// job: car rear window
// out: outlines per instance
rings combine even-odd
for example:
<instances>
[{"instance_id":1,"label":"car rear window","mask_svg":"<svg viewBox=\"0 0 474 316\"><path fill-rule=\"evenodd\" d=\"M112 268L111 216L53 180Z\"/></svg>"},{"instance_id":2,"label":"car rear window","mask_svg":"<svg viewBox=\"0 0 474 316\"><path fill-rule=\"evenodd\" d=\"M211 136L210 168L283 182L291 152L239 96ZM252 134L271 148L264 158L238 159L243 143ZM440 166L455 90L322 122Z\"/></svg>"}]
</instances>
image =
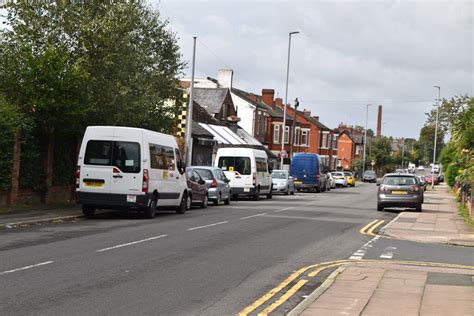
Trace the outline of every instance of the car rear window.
<instances>
[{"instance_id":1,"label":"car rear window","mask_svg":"<svg viewBox=\"0 0 474 316\"><path fill-rule=\"evenodd\" d=\"M344 175L347 176L352 176L352 174L348 172L344 172Z\"/></svg>"},{"instance_id":2,"label":"car rear window","mask_svg":"<svg viewBox=\"0 0 474 316\"><path fill-rule=\"evenodd\" d=\"M272 178L277 179L286 179L287 177L287 172L283 171L274 171L272 174Z\"/></svg>"},{"instance_id":3,"label":"car rear window","mask_svg":"<svg viewBox=\"0 0 474 316\"><path fill-rule=\"evenodd\" d=\"M416 181L414 177L385 177L382 183L386 185L415 185L416 183Z\"/></svg>"},{"instance_id":4,"label":"car rear window","mask_svg":"<svg viewBox=\"0 0 474 316\"><path fill-rule=\"evenodd\" d=\"M112 141L90 140L87 144L84 162L87 165L114 166L119 168L122 172L129 173L136 173L140 172L140 145L135 142Z\"/></svg>"},{"instance_id":5,"label":"car rear window","mask_svg":"<svg viewBox=\"0 0 474 316\"><path fill-rule=\"evenodd\" d=\"M220 157L218 163L218 167L219 167L224 171L236 171L243 175L250 175L251 173L251 162L249 157Z\"/></svg>"},{"instance_id":6,"label":"car rear window","mask_svg":"<svg viewBox=\"0 0 474 316\"><path fill-rule=\"evenodd\" d=\"M193 169L205 180L213 180L214 178L213 174L210 170L206 169Z\"/></svg>"}]
</instances>

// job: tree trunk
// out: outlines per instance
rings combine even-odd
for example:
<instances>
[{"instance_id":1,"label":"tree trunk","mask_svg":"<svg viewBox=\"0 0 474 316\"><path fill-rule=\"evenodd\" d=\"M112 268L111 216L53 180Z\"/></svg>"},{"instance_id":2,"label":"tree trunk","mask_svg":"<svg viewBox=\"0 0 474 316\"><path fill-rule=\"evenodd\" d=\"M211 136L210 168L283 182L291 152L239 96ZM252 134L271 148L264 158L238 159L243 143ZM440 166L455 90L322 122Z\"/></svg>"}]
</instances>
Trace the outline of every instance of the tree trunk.
<instances>
[{"instance_id":1,"label":"tree trunk","mask_svg":"<svg viewBox=\"0 0 474 316\"><path fill-rule=\"evenodd\" d=\"M45 190L44 203L49 205L52 201L52 194L51 190L53 177L53 172L54 152L55 140L54 127L50 129L50 130L47 136L47 149L44 161L45 171L46 171L45 186Z\"/></svg>"},{"instance_id":2,"label":"tree trunk","mask_svg":"<svg viewBox=\"0 0 474 316\"><path fill-rule=\"evenodd\" d=\"M12 162L11 188L9 198L9 204L12 205L16 204L18 196L19 190L19 183L20 167L21 145L21 131L19 127L15 132L15 141L13 149Z\"/></svg>"}]
</instances>

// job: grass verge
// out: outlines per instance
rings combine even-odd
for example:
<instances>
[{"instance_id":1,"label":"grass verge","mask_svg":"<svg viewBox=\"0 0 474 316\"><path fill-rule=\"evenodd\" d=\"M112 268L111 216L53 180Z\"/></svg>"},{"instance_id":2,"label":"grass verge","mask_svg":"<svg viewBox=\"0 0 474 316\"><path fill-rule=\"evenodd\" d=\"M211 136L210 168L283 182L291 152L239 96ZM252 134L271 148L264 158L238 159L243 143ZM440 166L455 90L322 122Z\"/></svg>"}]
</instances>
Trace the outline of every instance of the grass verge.
<instances>
[{"instance_id":1,"label":"grass verge","mask_svg":"<svg viewBox=\"0 0 474 316\"><path fill-rule=\"evenodd\" d=\"M466 206L461 204L458 204L458 211L459 215L463 217L465 219L466 223L470 225L473 229L474 227L474 223L473 219L469 216L469 212Z\"/></svg>"}]
</instances>

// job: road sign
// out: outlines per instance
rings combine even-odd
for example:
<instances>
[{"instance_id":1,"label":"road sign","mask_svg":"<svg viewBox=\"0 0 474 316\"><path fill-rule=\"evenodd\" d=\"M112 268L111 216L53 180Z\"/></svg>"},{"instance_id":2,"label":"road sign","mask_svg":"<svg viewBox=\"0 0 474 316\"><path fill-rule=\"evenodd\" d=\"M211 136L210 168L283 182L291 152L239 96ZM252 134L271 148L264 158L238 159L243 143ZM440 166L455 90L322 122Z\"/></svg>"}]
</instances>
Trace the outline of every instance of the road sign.
<instances>
[{"instance_id":1,"label":"road sign","mask_svg":"<svg viewBox=\"0 0 474 316\"><path fill-rule=\"evenodd\" d=\"M373 159L371 162L372 167L373 166L375 165L375 161Z\"/></svg>"}]
</instances>

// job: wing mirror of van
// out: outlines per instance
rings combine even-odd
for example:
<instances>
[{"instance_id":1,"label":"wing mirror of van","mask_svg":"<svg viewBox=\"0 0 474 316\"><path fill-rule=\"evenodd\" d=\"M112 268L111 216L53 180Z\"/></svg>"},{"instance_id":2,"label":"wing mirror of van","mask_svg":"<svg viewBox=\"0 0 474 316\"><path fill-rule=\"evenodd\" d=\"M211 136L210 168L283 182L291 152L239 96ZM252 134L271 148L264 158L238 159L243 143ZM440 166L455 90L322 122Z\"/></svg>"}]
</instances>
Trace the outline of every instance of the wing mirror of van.
<instances>
[{"instance_id":1,"label":"wing mirror of van","mask_svg":"<svg viewBox=\"0 0 474 316\"><path fill-rule=\"evenodd\" d=\"M185 173L185 163L184 165L183 161L179 160L177 163L177 167L179 172L181 175Z\"/></svg>"}]
</instances>

